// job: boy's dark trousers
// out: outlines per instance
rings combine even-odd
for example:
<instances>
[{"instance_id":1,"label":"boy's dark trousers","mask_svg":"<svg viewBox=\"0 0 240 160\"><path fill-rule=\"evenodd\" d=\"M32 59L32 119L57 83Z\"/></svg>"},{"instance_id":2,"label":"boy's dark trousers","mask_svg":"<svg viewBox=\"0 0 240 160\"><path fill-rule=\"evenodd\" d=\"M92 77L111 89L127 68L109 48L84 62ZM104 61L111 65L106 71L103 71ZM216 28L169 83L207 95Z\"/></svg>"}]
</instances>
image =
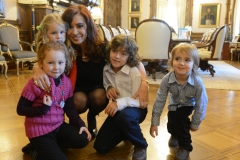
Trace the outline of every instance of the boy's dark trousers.
<instances>
[{"instance_id":1,"label":"boy's dark trousers","mask_svg":"<svg viewBox=\"0 0 240 160\"><path fill-rule=\"evenodd\" d=\"M194 107L192 106L183 106L176 109L178 110L175 111L169 111L168 114L168 120L167 127L168 131L173 137L177 138L178 143L179 147L191 151L193 150L193 148L191 144L192 142L190 132L190 128L191 122L189 117L194 109Z\"/></svg>"},{"instance_id":2,"label":"boy's dark trousers","mask_svg":"<svg viewBox=\"0 0 240 160\"><path fill-rule=\"evenodd\" d=\"M145 119L147 112L147 108L143 109L138 108L134 107L127 107L121 111L117 111L116 114L112 117L108 116L107 118L100 129L98 133L94 144L94 147L98 153L105 153L111 150L112 149L122 141L127 140L137 147L140 148L146 149L148 145L143 135L139 124Z\"/></svg>"}]
</instances>

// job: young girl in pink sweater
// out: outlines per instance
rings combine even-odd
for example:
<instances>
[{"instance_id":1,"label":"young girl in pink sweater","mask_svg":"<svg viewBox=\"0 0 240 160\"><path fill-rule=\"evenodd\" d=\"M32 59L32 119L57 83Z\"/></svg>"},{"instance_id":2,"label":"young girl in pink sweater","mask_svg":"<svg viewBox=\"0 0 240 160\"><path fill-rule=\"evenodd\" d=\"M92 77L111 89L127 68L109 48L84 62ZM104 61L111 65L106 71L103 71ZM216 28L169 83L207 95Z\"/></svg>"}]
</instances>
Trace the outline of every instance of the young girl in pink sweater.
<instances>
[{"instance_id":1,"label":"young girl in pink sweater","mask_svg":"<svg viewBox=\"0 0 240 160\"><path fill-rule=\"evenodd\" d=\"M62 43L56 42L47 42L49 43L42 44L38 51L38 62L40 66L46 73L49 77L51 84L51 91L49 92L42 90L35 85L33 78L28 81L23 90L17 107L17 113L22 116L26 116L25 121L25 132L30 141L31 149L27 152L35 159L42 159L46 160L50 159L67 160L67 157L62 153L61 149L72 148L82 148L86 146L91 138L91 134L85 126L85 124L79 116L73 102L73 92L71 82L68 77L63 74L69 72L71 60L71 57L66 46ZM63 121L65 112L69 119L69 124Z\"/></svg>"}]
</instances>

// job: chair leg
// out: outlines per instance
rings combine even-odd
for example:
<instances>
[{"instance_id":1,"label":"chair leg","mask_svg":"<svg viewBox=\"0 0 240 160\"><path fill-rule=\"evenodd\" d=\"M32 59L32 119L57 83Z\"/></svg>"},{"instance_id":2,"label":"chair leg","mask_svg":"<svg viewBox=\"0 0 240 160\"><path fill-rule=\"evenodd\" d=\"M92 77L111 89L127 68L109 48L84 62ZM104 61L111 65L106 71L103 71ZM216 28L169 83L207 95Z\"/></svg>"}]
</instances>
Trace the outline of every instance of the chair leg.
<instances>
[{"instance_id":1,"label":"chair leg","mask_svg":"<svg viewBox=\"0 0 240 160\"><path fill-rule=\"evenodd\" d=\"M169 71L167 69L167 62L160 62L159 64L158 62L158 67L163 74L166 75Z\"/></svg>"},{"instance_id":2,"label":"chair leg","mask_svg":"<svg viewBox=\"0 0 240 160\"><path fill-rule=\"evenodd\" d=\"M207 62L209 61L206 61L200 60L199 68L203 71L209 71L213 78L215 71L213 68L215 67Z\"/></svg>"},{"instance_id":3,"label":"chair leg","mask_svg":"<svg viewBox=\"0 0 240 160\"><path fill-rule=\"evenodd\" d=\"M151 62L151 63L152 77L155 82L156 80L156 75L158 64L157 62Z\"/></svg>"},{"instance_id":4,"label":"chair leg","mask_svg":"<svg viewBox=\"0 0 240 160\"><path fill-rule=\"evenodd\" d=\"M152 69L152 77L155 82L156 80L156 70L154 69Z\"/></svg>"},{"instance_id":5,"label":"chair leg","mask_svg":"<svg viewBox=\"0 0 240 160\"><path fill-rule=\"evenodd\" d=\"M17 75L19 76L19 61L17 59L16 64Z\"/></svg>"},{"instance_id":6,"label":"chair leg","mask_svg":"<svg viewBox=\"0 0 240 160\"><path fill-rule=\"evenodd\" d=\"M214 66L210 64L208 64L208 69L210 73L212 76L213 78L214 76L215 71L214 68L213 70Z\"/></svg>"},{"instance_id":7,"label":"chair leg","mask_svg":"<svg viewBox=\"0 0 240 160\"><path fill-rule=\"evenodd\" d=\"M5 78L7 79L8 78L7 73L8 67L7 63L3 64L5 65Z\"/></svg>"}]
</instances>

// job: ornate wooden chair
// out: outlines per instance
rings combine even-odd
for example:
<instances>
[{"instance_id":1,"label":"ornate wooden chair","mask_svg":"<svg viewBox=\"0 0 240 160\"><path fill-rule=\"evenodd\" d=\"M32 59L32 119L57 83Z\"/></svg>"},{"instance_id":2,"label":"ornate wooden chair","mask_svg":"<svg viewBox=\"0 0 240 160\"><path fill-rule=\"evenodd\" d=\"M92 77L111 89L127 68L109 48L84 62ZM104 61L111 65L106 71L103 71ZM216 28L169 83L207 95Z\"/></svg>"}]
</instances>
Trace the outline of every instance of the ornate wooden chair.
<instances>
[{"instance_id":1,"label":"ornate wooden chair","mask_svg":"<svg viewBox=\"0 0 240 160\"><path fill-rule=\"evenodd\" d=\"M215 71L213 65L209 64L208 61L211 60L219 60L221 59L221 55L224 41L226 32L226 27L225 25L221 27L217 29L217 30L213 36L212 40L208 43L205 45L200 47L211 47L211 49L210 51L206 50L197 50L199 51L200 63L199 68L200 66L201 70L205 71L205 70L209 71L212 76L214 76ZM196 47L200 48L199 46Z\"/></svg>"},{"instance_id":2,"label":"ornate wooden chair","mask_svg":"<svg viewBox=\"0 0 240 160\"><path fill-rule=\"evenodd\" d=\"M127 35L131 35L131 33L128 29L124 28L125 31Z\"/></svg>"},{"instance_id":3,"label":"ornate wooden chair","mask_svg":"<svg viewBox=\"0 0 240 160\"><path fill-rule=\"evenodd\" d=\"M197 46L199 52L202 51L210 51L212 50L212 46L207 44L211 43L210 42L214 40L216 34L219 29L220 28L217 28L213 29L209 29L206 33L205 37L203 41L199 43L191 43L194 44ZM204 46L208 45L207 46L207 47Z\"/></svg>"},{"instance_id":4,"label":"ornate wooden chair","mask_svg":"<svg viewBox=\"0 0 240 160\"><path fill-rule=\"evenodd\" d=\"M103 25L99 25L99 31L100 37L101 37L103 41L107 42L111 41L112 37L112 35L110 31L107 27Z\"/></svg>"},{"instance_id":5,"label":"ornate wooden chair","mask_svg":"<svg viewBox=\"0 0 240 160\"><path fill-rule=\"evenodd\" d=\"M166 63L165 64L162 62L167 62L169 60L169 56L170 46L172 40L171 35L171 30L169 26L165 21L157 19L147 19L140 22L136 30L135 37L139 50L138 52L143 62L148 62L148 65L149 73L152 73L152 76L155 81L156 76L155 74L158 69L162 71L165 75L167 72L166 67Z\"/></svg>"},{"instance_id":6,"label":"ornate wooden chair","mask_svg":"<svg viewBox=\"0 0 240 160\"><path fill-rule=\"evenodd\" d=\"M201 39L202 40L196 41L191 42L191 43L197 45L195 46L200 46L205 45L210 42L213 38L217 30L217 28L214 28L207 30L203 35ZM210 49L208 48L207 48L208 50ZM201 49L203 49L202 47Z\"/></svg>"},{"instance_id":7,"label":"ornate wooden chair","mask_svg":"<svg viewBox=\"0 0 240 160\"><path fill-rule=\"evenodd\" d=\"M37 54L34 52L33 47L30 43L22 41L20 41L19 36L19 32L18 28L6 22L5 22L0 25L0 41L1 43L0 52L5 58L8 64L10 62L14 62L16 63L17 75L19 75L19 62L22 62L22 69L23 67L23 63L26 62L32 62L37 60ZM22 49L22 44L28 45L31 49L31 51L26 51Z\"/></svg>"},{"instance_id":8,"label":"ornate wooden chair","mask_svg":"<svg viewBox=\"0 0 240 160\"><path fill-rule=\"evenodd\" d=\"M240 53L240 36L235 36L235 37L231 43L230 44L230 50L231 56L231 60L236 60L235 57L237 56L238 57L238 61L239 61Z\"/></svg>"},{"instance_id":9,"label":"ornate wooden chair","mask_svg":"<svg viewBox=\"0 0 240 160\"><path fill-rule=\"evenodd\" d=\"M2 74L4 70L5 79L6 78L8 78L7 75L8 66L4 56L3 57L0 53L0 64L2 67ZM1 46L1 42L0 44Z\"/></svg>"},{"instance_id":10,"label":"ornate wooden chair","mask_svg":"<svg viewBox=\"0 0 240 160\"><path fill-rule=\"evenodd\" d=\"M112 36L113 37L114 37L119 34L121 33L115 28L110 25L108 27L111 32Z\"/></svg>"},{"instance_id":11,"label":"ornate wooden chair","mask_svg":"<svg viewBox=\"0 0 240 160\"><path fill-rule=\"evenodd\" d=\"M124 29L119 26L117 28L120 34L127 34Z\"/></svg>"}]
</instances>

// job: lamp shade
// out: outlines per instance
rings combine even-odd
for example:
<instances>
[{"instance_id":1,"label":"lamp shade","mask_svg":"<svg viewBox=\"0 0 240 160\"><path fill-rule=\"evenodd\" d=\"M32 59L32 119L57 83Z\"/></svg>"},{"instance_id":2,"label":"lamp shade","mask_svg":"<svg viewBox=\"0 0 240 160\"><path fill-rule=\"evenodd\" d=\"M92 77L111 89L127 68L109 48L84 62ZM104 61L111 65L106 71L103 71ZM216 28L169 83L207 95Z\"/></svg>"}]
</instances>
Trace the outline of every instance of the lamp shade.
<instances>
[{"instance_id":1,"label":"lamp shade","mask_svg":"<svg viewBox=\"0 0 240 160\"><path fill-rule=\"evenodd\" d=\"M48 1L46 0L18 0L18 3L25 4L48 4Z\"/></svg>"},{"instance_id":2,"label":"lamp shade","mask_svg":"<svg viewBox=\"0 0 240 160\"><path fill-rule=\"evenodd\" d=\"M90 12L91 12L91 14L94 20L95 19L103 18L103 14L101 10L101 8L97 7L93 7Z\"/></svg>"}]
</instances>

